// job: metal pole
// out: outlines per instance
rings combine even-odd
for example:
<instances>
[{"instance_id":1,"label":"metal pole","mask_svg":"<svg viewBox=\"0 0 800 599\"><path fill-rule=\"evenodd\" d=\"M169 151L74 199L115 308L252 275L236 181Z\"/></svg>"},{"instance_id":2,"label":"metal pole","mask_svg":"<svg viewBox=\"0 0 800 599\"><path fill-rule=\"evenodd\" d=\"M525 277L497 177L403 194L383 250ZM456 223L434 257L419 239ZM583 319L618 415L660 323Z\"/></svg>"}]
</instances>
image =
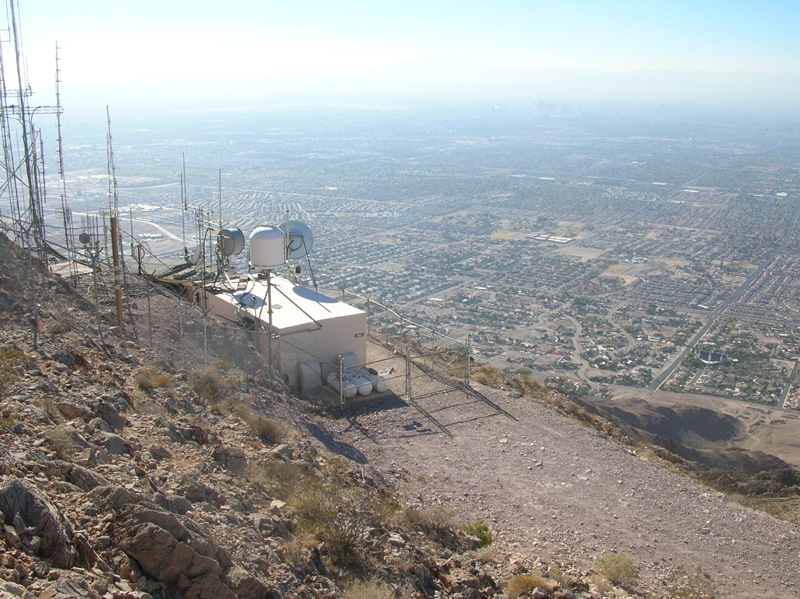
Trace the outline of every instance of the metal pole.
<instances>
[{"instance_id":1,"label":"metal pole","mask_svg":"<svg viewBox=\"0 0 800 599\"><path fill-rule=\"evenodd\" d=\"M290 263L291 253L290 248L291 242L290 219L290 212L288 208L286 211L286 228L285 241L286 245L285 249L285 253L287 272L287 279L291 279L291 270Z\"/></svg>"},{"instance_id":2,"label":"metal pole","mask_svg":"<svg viewBox=\"0 0 800 599\"><path fill-rule=\"evenodd\" d=\"M272 338L273 326L273 317L272 319L273 312L271 296L271 270L266 270L267 278L267 291L268 313L268 360L271 378L273 374L272 370L273 368L273 342Z\"/></svg>"},{"instance_id":3,"label":"metal pole","mask_svg":"<svg viewBox=\"0 0 800 599\"><path fill-rule=\"evenodd\" d=\"M117 325L123 328L123 320L120 267L118 236L118 226L116 216L111 216L110 222L111 226L112 248L114 277L115 300Z\"/></svg>"},{"instance_id":4,"label":"metal pole","mask_svg":"<svg viewBox=\"0 0 800 599\"><path fill-rule=\"evenodd\" d=\"M179 296L178 301L178 315L179 333L178 344L180 345L182 341L183 333L183 304L182 306L183 301L182 296Z\"/></svg>"},{"instance_id":5,"label":"metal pole","mask_svg":"<svg viewBox=\"0 0 800 599\"><path fill-rule=\"evenodd\" d=\"M470 380L471 376L470 371L471 344L471 334L467 336L465 347L465 386L470 388Z\"/></svg>"},{"instance_id":6,"label":"metal pole","mask_svg":"<svg viewBox=\"0 0 800 599\"><path fill-rule=\"evenodd\" d=\"M147 299L148 321L148 325L149 345L152 350L153 347L152 321L151 310L151 303L150 294L151 288L149 280L147 283Z\"/></svg>"},{"instance_id":7,"label":"metal pole","mask_svg":"<svg viewBox=\"0 0 800 599\"><path fill-rule=\"evenodd\" d=\"M411 346L410 344L406 346L406 395L409 400L411 400Z\"/></svg>"},{"instance_id":8,"label":"metal pole","mask_svg":"<svg viewBox=\"0 0 800 599\"><path fill-rule=\"evenodd\" d=\"M344 409L344 402L345 398L344 393L344 361L342 355L338 355L337 359L338 361L338 378L339 384L340 406L340 412L343 413Z\"/></svg>"}]
</instances>

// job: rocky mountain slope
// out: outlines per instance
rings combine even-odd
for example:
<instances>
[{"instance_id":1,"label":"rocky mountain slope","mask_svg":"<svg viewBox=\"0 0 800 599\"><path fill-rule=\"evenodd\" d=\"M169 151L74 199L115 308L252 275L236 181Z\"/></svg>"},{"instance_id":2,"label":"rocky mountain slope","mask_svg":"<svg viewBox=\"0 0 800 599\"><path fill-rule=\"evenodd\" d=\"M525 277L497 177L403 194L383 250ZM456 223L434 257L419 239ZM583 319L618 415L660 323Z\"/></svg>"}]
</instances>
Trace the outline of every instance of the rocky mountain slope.
<instances>
[{"instance_id":1,"label":"rocky mountain slope","mask_svg":"<svg viewBox=\"0 0 800 599\"><path fill-rule=\"evenodd\" d=\"M471 551L481 542L457 529L450 516L409 509L389 492L379 471L335 457L305 431L314 416L277 381L269 379L256 357L238 367L227 350L243 342L230 331L208 322L209 349L183 342L181 353L150 350L145 328L141 344L131 340L131 332L112 326L113 307L105 296L99 299L103 316L98 322L89 281L80 280L90 299L77 296L69 284L48 274L2 237L0 269L0 509L3 517L0 544L0 597L244 599L424 596L436 589L442 597L482 596L480 589L499 589L506 567L493 559L479 563ZM150 334L156 348L171 337L174 302L139 295L129 313L151 310ZM193 324L183 323L187 337Z\"/></svg>"},{"instance_id":2,"label":"rocky mountain slope","mask_svg":"<svg viewBox=\"0 0 800 599\"><path fill-rule=\"evenodd\" d=\"M93 296L92 280L80 279L75 287L49 274L0 236L0 364L0 510L4 518L0 546L0 597L132 598L449 598L470 599L523 596L584 599L606 597L745 597L754 589L764 596L792 597L800 581L789 570L800 552L797 528L740 506L638 458L629 450L521 395L483 390L492 397L439 395L427 400L449 435L435 435L417 407L399 400L333 417L291 395L247 346L241 333L181 312L173 300L129 286L125 329L115 328L109 290ZM604 554L616 559L616 568L601 567L595 560ZM484 518L497 540L487 548L488 538Z\"/></svg>"}]
</instances>

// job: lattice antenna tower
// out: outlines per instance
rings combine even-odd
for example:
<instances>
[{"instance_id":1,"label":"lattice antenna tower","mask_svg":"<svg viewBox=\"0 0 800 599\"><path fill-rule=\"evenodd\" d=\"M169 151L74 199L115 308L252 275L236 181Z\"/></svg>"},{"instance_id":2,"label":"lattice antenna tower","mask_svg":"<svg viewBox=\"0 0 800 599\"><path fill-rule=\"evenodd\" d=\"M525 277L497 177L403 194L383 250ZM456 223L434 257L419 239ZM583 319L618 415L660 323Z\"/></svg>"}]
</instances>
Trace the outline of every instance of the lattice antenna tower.
<instances>
[{"instance_id":1,"label":"lattice antenna tower","mask_svg":"<svg viewBox=\"0 0 800 599\"><path fill-rule=\"evenodd\" d=\"M9 0L7 5L10 38L8 42L13 45L16 80L18 87L16 91L9 91L7 72L2 57L2 42L0 46L0 105L4 165L6 179L0 187L0 193L8 197L15 228L16 241L22 246L34 250L42 260L46 260L47 252L43 206L45 198L43 165L44 161L43 142L33 123L34 113L40 114L57 112L55 108L43 106L29 107L29 99L32 94L23 69L24 60L20 33L17 21L18 0ZM21 155L16 139L21 139L22 150ZM37 141L40 149L37 153ZM18 126L13 123L18 119Z\"/></svg>"},{"instance_id":2,"label":"lattice antenna tower","mask_svg":"<svg viewBox=\"0 0 800 599\"><path fill-rule=\"evenodd\" d=\"M63 112L61 102L60 87L61 83L60 74L59 47L56 42L55 51L56 77L55 81L56 101L57 136L59 164L59 174L61 186L61 200L62 222L64 230L64 242L70 265L71 274L74 279L77 275L75 257L75 251L72 226L72 213L68 206L63 147L62 126L61 116Z\"/></svg>"}]
</instances>

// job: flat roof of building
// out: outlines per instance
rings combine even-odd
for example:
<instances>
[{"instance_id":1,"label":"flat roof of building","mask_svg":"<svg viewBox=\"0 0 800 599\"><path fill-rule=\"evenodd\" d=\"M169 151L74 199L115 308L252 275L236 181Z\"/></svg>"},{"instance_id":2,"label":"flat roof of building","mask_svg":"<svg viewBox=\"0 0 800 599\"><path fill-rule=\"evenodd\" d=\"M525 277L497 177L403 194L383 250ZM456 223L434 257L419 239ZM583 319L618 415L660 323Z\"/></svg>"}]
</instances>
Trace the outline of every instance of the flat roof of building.
<instances>
[{"instance_id":1,"label":"flat roof of building","mask_svg":"<svg viewBox=\"0 0 800 599\"><path fill-rule=\"evenodd\" d=\"M327 320L350 316L366 314L363 310L324 295L306 287L297 285L282 277L271 276L272 320L273 327L278 330L287 330L316 322L321 323ZM269 322L269 313L267 305L268 288L266 279L240 279L234 291L232 289L214 292L216 297L228 302L250 315L255 320L259 320L265 323Z\"/></svg>"}]
</instances>

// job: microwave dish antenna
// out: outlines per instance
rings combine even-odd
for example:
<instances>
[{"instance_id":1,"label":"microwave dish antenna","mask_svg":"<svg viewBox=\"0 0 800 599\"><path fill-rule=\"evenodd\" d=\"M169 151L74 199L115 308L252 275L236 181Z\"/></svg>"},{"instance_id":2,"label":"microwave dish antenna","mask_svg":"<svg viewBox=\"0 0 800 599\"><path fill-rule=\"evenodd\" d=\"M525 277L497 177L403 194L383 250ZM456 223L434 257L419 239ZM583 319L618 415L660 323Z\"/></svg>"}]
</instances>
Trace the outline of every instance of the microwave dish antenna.
<instances>
[{"instance_id":1,"label":"microwave dish antenna","mask_svg":"<svg viewBox=\"0 0 800 599\"><path fill-rule=\"evenodd\" d=\"M232 228L230 229L221 229L219 233L219 241L218 241L222 254L227 257L240 254L244 250L245 244L245 237L241 230L237 228Z\"/></svg>"},{"instance_id":2,"label":"microwave dish antenna","mask_svg":"<svg viewBox=\"0 0 800 599\"><path fill-rule=\"evenodd\" d=\"M313 246L313 235L309 227L300 221L290 221L285 225L278 227L287 239L287 257L294 260L300 259L308 255Z\"/></svg>"}]
</instances>

